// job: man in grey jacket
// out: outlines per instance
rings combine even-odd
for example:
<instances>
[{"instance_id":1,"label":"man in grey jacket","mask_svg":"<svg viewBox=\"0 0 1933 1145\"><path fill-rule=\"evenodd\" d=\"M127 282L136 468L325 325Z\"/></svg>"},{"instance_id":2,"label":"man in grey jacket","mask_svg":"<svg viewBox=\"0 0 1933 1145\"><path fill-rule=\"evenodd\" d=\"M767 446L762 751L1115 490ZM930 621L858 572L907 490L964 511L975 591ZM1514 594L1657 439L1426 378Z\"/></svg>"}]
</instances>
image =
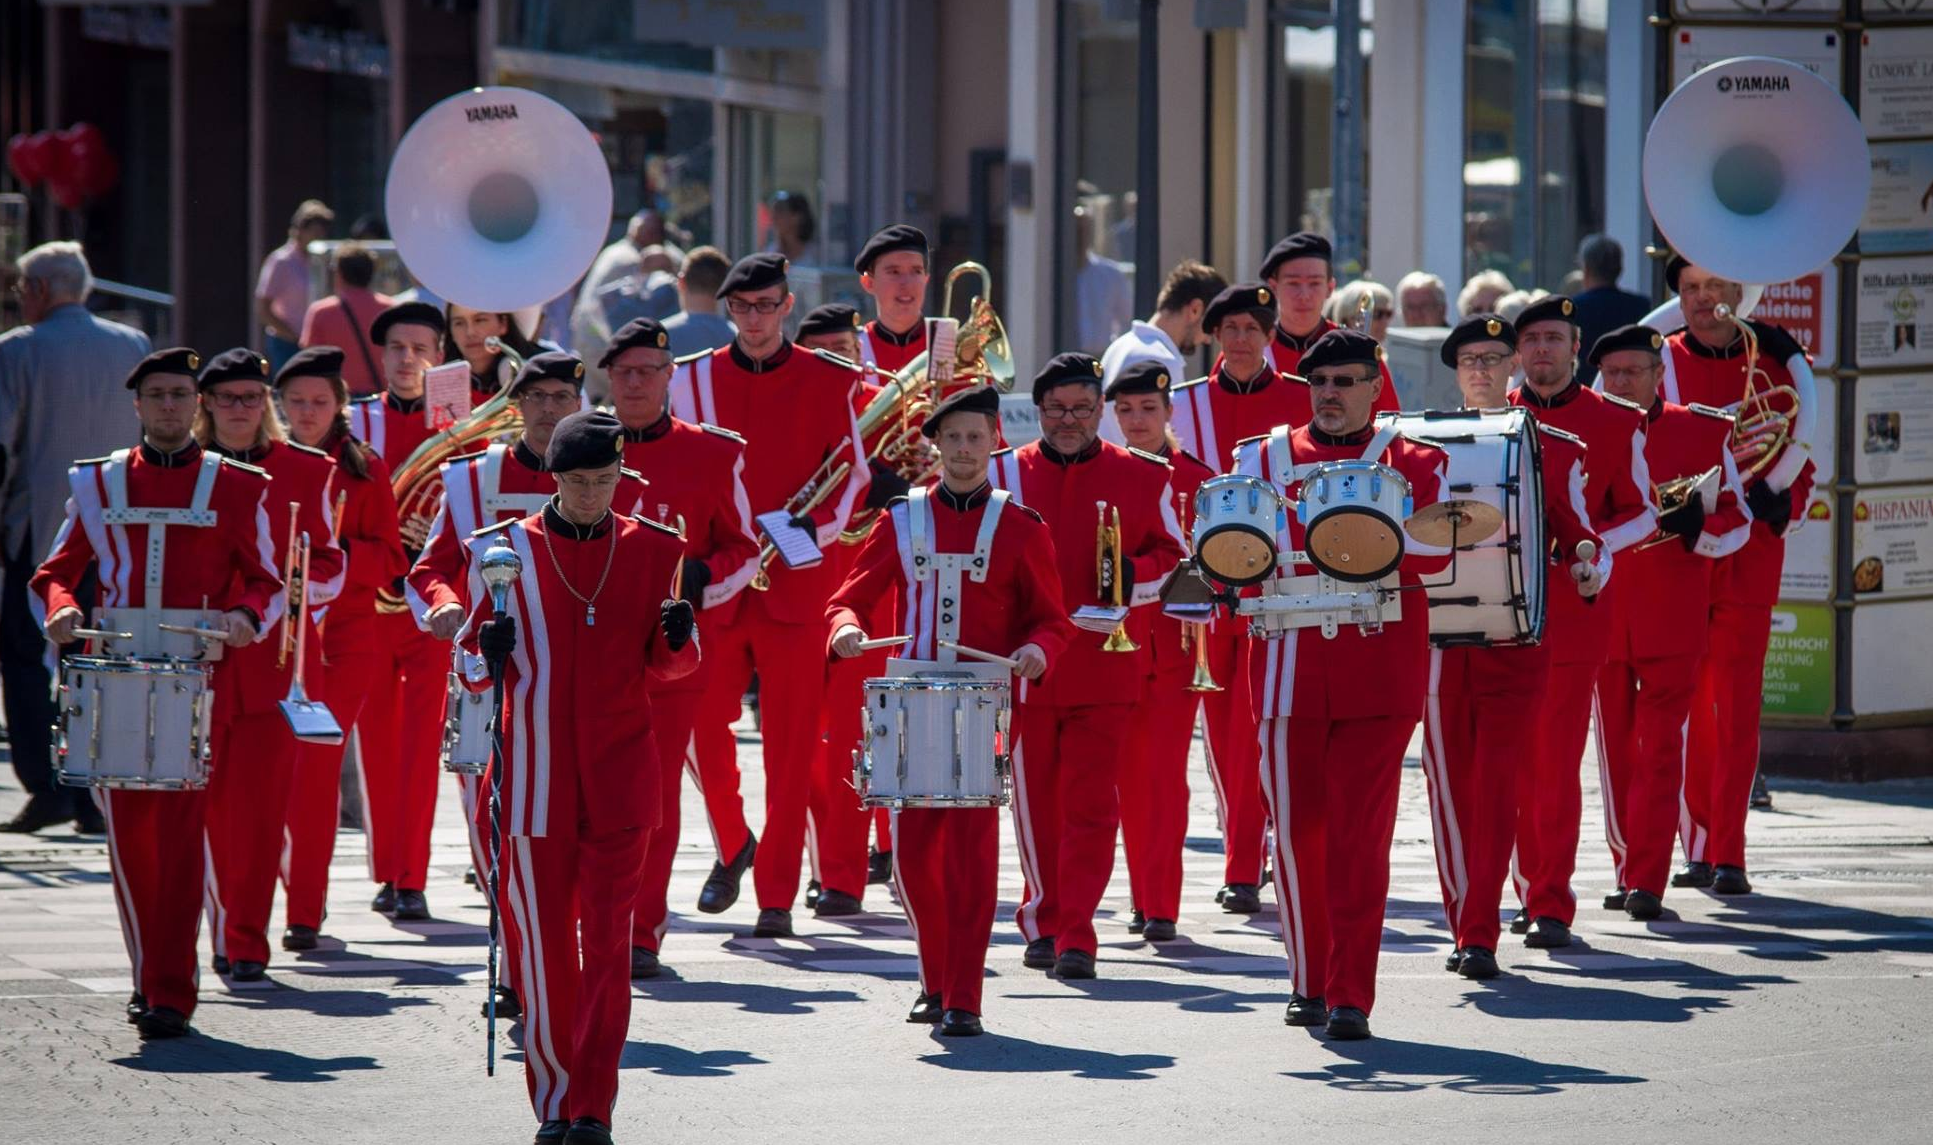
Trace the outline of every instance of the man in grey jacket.
<instances>
[{"instance_id":1,"label":"man in grey jacket","mask_svg":"<svg viewBox=\"0 0 1933 1145\"><path fill-rule=\"evenodd\" d=\"M100 816L89 801L54 783L51 729L55 714L40 624L28 605L27 580L54 543L65 518L68 466L76 460L139 444L140 428L123 384L132 367L151 350L149 338L139 330L93 316L84 304L94 282L81 245L53 241L30 250L20 259L19 299L25 324L0 337L0 464L4 464L4 494L0 498L0 525L4 530L4 573L0 573L0 678L14 770L30 798L26 806L0 830L28 833L73 819L85 829L99 830Z\"/></svg>"}]
</instances>

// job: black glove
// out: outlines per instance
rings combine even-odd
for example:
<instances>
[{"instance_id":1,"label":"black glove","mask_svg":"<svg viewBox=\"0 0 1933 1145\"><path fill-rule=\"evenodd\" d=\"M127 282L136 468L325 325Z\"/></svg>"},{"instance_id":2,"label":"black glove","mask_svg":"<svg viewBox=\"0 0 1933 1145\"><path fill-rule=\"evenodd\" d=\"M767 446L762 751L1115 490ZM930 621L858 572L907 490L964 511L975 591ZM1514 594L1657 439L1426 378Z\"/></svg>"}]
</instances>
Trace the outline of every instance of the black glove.
<instances>
[{"instance_id":1,"label":"black glove","mask_svg":"<svg viewBox=\"0 0 1933 1145\"><path fill-rule=\"evenodd\" d=\"M892 466L874 459L870 464L871 480L864 503L865 508L880 509L895 499L906 495L912 487Z\"/></svg>"},{"instance_id":2,"label":"black glove","mask_svg":"<svg viewBox=\"0 0 1933 1145\"><path fill-rule=\"evenodd\" d=\"M668 648L674 652L681 650L690 640L695 630L695 614L692 604L685 600L666 600L661 603L660 624Z\"/></svg>"},{"instance_id":3,"label":"black glove","mask_svg":"<svg viewBox=\"0 0 1933 1145\"><path fill-rule=\"evenodd\" d=\"M790 523L793 527L803 531L816 541L818 525L809 515L800 514L791 518Z\"/></svg>"},{"instance_id":4,"label":"black glove","mask_svg":"<svg viewBox=\"0 0 1933 1145\"><path fill-rule=\"evenodd\" d=\"M478 633L478 644L486 664L494 678L501 675L503 667L517 645L516 625L514 616L504 615L482 623Z\"/></svg>"},{"instance_id":5,"label":"black glove","mask_svg":"<svg viewBox=\"0 0 1933 1145\"><path fill-rule=\"evenodd\" d=\"M683 564L681 599L691 604L694 609L703 607L702 595L711 580L711 571L706 563L688 557Z\"/></svg>"},{"instance_id":6,"label":"black glove","mask_svg":"<svg viewBox=\"0 0 1933 1145\"><path fill-rule=\"evenodd\" d=\"M406 578L399 575L393 579L390 585L391 591L398 599L406 599ZM411 564L415 563L412 557Z\"/></svg>"},{"instance_id":7,"label":"black glove","mask_svg":"<svg viewBox=\"0 0 1933 1145\"><path fill-rule=\"evenodd\" d=\"M1773 490L1764 479L1755 480L1746 490L1746 502L1754 517L1765 524L1775 536L1783 534L1791 520L1792 508L1790 491L1782 492Z\"/></svg>"},{"instance_id":8,"label":"black glove","mask_svg":"<svg viewBox=\"0 0 1933 1145\"><path fill-rule=\"evenodd\" d=\"M1689 552L1694 548L1703 530L1706 515L1702 499L1694 493L1679 505L1661 514L1659 520L1659 528L1665 533L1679 537Z\"/></svg>"},{"instance_id":9,"label":"black glove","mask_svg":"<svg viewBox=\"0 0 1933 1145\"><path fill-rule=\"evenodd\" d=\"M1130 601L1135 582L1135 567L1130 559L1124 556L1117 564L1119 578L1121 598L1124 604Z\"/></svg>"}]
</instances>

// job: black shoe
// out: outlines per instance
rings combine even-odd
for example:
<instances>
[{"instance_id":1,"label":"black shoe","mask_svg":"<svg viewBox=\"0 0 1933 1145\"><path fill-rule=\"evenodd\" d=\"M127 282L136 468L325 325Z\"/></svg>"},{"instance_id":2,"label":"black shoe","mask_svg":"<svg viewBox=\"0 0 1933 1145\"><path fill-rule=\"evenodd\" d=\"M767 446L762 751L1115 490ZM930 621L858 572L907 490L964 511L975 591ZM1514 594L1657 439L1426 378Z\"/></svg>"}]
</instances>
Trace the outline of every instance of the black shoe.
<instances>
[{"instance_id":1,"label":"black shoe","mask_svg":"<svg viewBox=\"0 0 1933 1145\"><path fill-rule=\"evenodd\" d=\"M224 956L217 954L211 958L211 969L216 975L226 977L231 973L231 967L230 960Z\"/></svg>"},{"instance_id":2,"label":"black shoe","mask_svg":"<svg viewBox=\"0 0 1933 1145\"><path fill-rule=\"evenodd\" d=\"M1602 905L1605 910L1612 911L1621 911L1626 909L1627 901L1627 892L1624 888L1620 888L1615 891L1607 894L1603 897Z\"/></svg>"},{"instance_id":3,"label":"black shoe","mask_svg":"<svg viewBox=\"0 0 1933 1145\"><path fill-rule=\"evenodd\" d=\"M1337 1007L1327 1015L1326 1034L1331 1038L1338 1040L1360 1040L1372 1037L1366 1013L1359 1009L1351 1007Z\"/></svg>"},{"instance_id":4,"label":"black shoe","mask_svg":"<svg viewBox=\"0 0 1933 1145\"><path fill-rule=\"evenodd\" d=\"M662 971L658 953L647 948L634 946L631 948L630 977L634 980L656 978Z\"/></svg>"},{"instance_id":5,"label":"black shoe","mask_svg":"<svg viewBox=\"0 0 1933 1145\"><path fill-rule=\"evenodd\" d=\"M141 1037L145 1040L166 1039L186 1036L192 1032L188 1018L178 1011L168 1007L155 1007L146 1011L134 1020Z\"/></svg>"},{"instance_id":6,"label":"black shoe","mask_svg":"<svg viewBox=\"0 0 1933 1145\"><path fill-rule=\"evenodd\" d=\"M1749 808L1754 809L1771 809L1773 805L1773 800L1765 781L1763 772L1758 772L1755 777L1749 801Z\"/></svg>"},{"instance_id":7,"label":"black shoe","mask_svg":"<svg viewBox=\"0 0 1933 1145\"><path fill-rule=\"evenodd\" d=\"M1658 919L1664 913L1660 896L1641 890L1630 890L1625 896L1625 910L1631 919L1639 921L1648 921Z\"/></svg>"},{"instance_id":8,"label":"black shoe","mask_svg":"<svg viewBox=\"0 0 1933 1145\"><path fill-rule=\"evenodd\" d=\"M920 994L905 1020L912 1024L936 1024L941 1021L943 1010L940 993Z\"/></svg>"},{"instance_id":9,"label":"black shoe","mask_svg":"<svg viewBox=\"0 0 1933 1145\"><path fill-rule=\"evenodd\" d=\"M232 981L239 982L258 982L264 980L266 976L266 963L250 960L238 960L233 963L232 972Z\"/></svg>"},{"instance_id":10,"label":"black shoe","mask_svg":"<svg viewBox=\"0 0 1933 1145\"><path fill-rule=\"evenodd\" d=\"M145 995L139 991L133 991L130 996L126 1005L126 1019L129 1024L135 1024L141 1016L148 1012L149 1008Z\"/></svg>"},{"instance_id":11,"label":"black shoe","mask_svg":"<svg viewBox=\"0 0 1933 1145\"><path fill-rule=\"evenodd\" d=\"M868 885L883 885L891 883L893 874L893 853L889 850L884 851L874 850L869 853L868 864Z\"/></svg>"},{"instance_id":12,"label":"black shoe","mask_svg":"<svg viewBox=\"0 0 1933 1145\"><path fill-rule=\"evenodd\" d=\"M1069 950L1060 954L1055 964L1054 970L1057 977L1064 979L1092 979L1096 978L1095 959L1093 954L1079 950Z\"/></svg>"},{"instance_id":13,"label":"black shoe","mask_svg":"<svg viewBox=\"0 0 1933 1145\"><path fill-rule=\"evenodd\" d=\"M1153 943L1172 941L1177 937L1176 923L1172 920L1155 918L1147 921L1143 935L1146 941Z\"/></svg>"},{"instance_id":14,"label":"black shoe","mask_svg":"<svg viewBox=\"0 0 1933 1145\"><path fill-rule=\"evenodd\" d=\"M37 794L30 797L24 807L10 820L0 827L0 832L10 833L33 834L43 829L69 821L75 817L75 812L63 793Z\"/></svg>"},{"instance_id":15,"label":"black shoe","mask_svg":"<svg viewBox=\"0 0 1933 1145\"><path fill-rule=\"evenodd\" d=\"M820 894L814 912L815 917L821 918L850 916L865 913L861 900L847 893L832 889L823 889Z\"/></svg>"},{"instance_id":16,"label":"black shoe","mask_svg":"<svg viewBox=\"0 0 1933 1145\"><path fill-rule=\"evenodd\" d=\"M1716 868L1711 888L1714 894L1729 896L1751 894L1753 889L1743 867L1721 865Z\"/></svg>"},{"instance_id":17,"label":"black shoe","mask_svg":"<svg viewBox=\"0 0 1933 1145\"><path fill-rule=\"evenodd\" d=\"M1554 949L1570 946L1572 939L1570 928L1566 924L1552 917L1540 916L1531 923L1525 936L1524 944L1528 947L1538 949Z\"/></svg>"},{"instance_id":18,"label":"black shoe","mask_svg":"<svg viewBox=\"0 0 1933 1145\"><path fill-rule=\"evenodd\" d=\"M1225 913L1252 914L1262 910L1258 886L1253 884L1227 884L1218 892L1217 899Z\"/></svg>"},{"instance_id":19,"label":"black shoe","mask_svg":"<svg viewBox=\"0 0 1933 1145\"><path fill-rule=\"evenodd\" d=\"M397 893L393 883L384 883L371 902L371 909L377 913L392 914L396 909Z\"/></svg>"},{"instance_id":20,"label":"black shoe","mask_svg":"<svg viewBox=\"0 0 1933 1145\"><path fill-rule=\"evenodd\" d=\"M1465 951L1461 948L1456 948L1445 958L1444 969L1449 972L1454 973L1459 972Z\"/></svg>"},{"instance_id":21,"label":"black shoe","mask_svg":"<svg viewBox=\"0 0 1933 1145\"><path fill-rule=\"evenodd\" d=\"M608 1125L593 1118L583 1117L573 1120L562 1139L562 1145L613 1145L613 1139Z\"/></svg>"},{"instance_id":22,"label":"black shoe","mask_svg":"<svg viewBox=\"0 0 1933 1145\"><path fill-rule=\"evenodd\" d=\"M506 985L499 984L492 988L497 1004L496 1010L498 1018L507 1020L520 1018L523 1014L520 999L513 989ZM487 1017L489 1010L489 1003L487 999L480 1007L480 1014Z\"/></svg>"},{"instance_id":23,"label":"black shoe","mask_svg":"<svg viewBox=\"0 0 1933 1145\"><path fill-rule=\"evenodd\" d=\"M1712 886L1715 878L1715 871L1711 864L1704 862L1689 862L1680 870L1672 875L1671 886L1681 888L1707 888Z\"/></svg>"},{"instance_id":24,"label":"black shoe","mask_svg":"<svg viewBox=\"0 0 1933 1145\"><path fill-rule=\"evenodd\" d=\"M1464 948L1458 972L1464 978L1474 980L1485 980L1497 977L1500 972L1494 953L1488 949L1473 946Z\"/></svg>"},{"instance_id":25,"label":"black shoe","mask_svg":"<svg viewBox=\"0 0 1933 1145\"><path fill-rule=\"evenodd\" d=\"M1308 997L1295 992L1290 999L1285 1012L1284 1019L1286 1025L1298 1027L1310 1027L1325 1024L1328 1017L1327 1005L1321 997Z\"/></svg>"},{"instance_id":26,"label":"black shoe","mask_svg":"<svg viewBox=\"0 0 1933 1145\"><path fill-rule=\"evenodd\" d=\"M1143 911L1137 908L1133 910L1126 930L1131 934L1144 934L1146 926L1146 921Z\"/></svg>"},{"instance_id":27,"label":"black shoe","mask_svg":"<svg viewBox=\"0 0 1933 1145\"><path fill-rule=\"evenodd\" d=\"M805 891L803 902L806 909L815 909L822 893L822 885L819 880L813 879L808 881Z\"/></svg>"},{"instance_id":28,"label":"black shoe","mask_svg":"<svg viewBox=\"0 0 1933 1145\"><path fill-rule=\"evenodd\" d=\"M965 1037L980 1036L984 1031L979 1015L964 1010L947 1009L941 1019L939 1033L947 1037Z\"/></svg>"},{"instance_id":29,"label":"black shoe","mask_svg":"<svg viewBox=\"0 0 1933 1145\"><path fill-rule=\"evenodd\" d=\"M466 885L475 888L481 888L482 884L475 867L464 870L463 880ZM552 1124L550 1121L544 1124Z\"/></svg>"},{"instance_id":30,"label":"black shoe","mask_svg":"<svg viewBox=\"0 0 1933 1145\"><path fill-rule=\"evenodd\" d=\"M281 940L282 949L289 951L307 951L317 949L319 935L316 928L306 926L292 925L287 928Z\"/></svg>"},{"instance_id":31,"label":"black shoe","mask_svg":"<svg viewBox=\"0 0 1933 1145\"><path fill-rule=\"evenodd\" d=\"M97 835L106 833L106 826L104 818L99 810L90 800L83 798L78 802L74 820L76 834Z\"/></svg>"},{"instance_id":32,"label":"black shoe","mask_svg":"<svg viewBox=\"0 0 1933 1145\"><path fill-rule=\"evenodd\" d=\"M745 872L752 864L756 848L756 837L748 837L747 841L729 864L715 862L711 873L702 887L697 906L699 911L712 914L723 913L736 903L740 892L740 883Z\"/></svg>"},{"instance_id":33,"label":"black shoe","mask_svg":"<svg viewBox=\"0 0 1933 1145\"><path fill-rule=\"evenodd\" d=\"M772 937L792 937L794 933L790 911L776 908L767 908L760 911L751 937L774 938Z\"/></svg>"},{"instance_id":34,"label":"black shoe","mask_svg":"<svg viewBox=\"0 0 1933 1145\"><path fill-rule=\"evenodd\" d=\"M1044 936L1028 943L1023 954L1023 965L1030 969L1051 970L1056 966L1055 941L1052 936Z\"/></svg>"},{"instance_id":35,"label":"black shoe","mask_svg":"<svg viewBox=\"0 0 1933 1145\"><path fill-rule=\"evenodd\" d=\"M1510 933L1517 935L1523 935L1527 933L1530 923L1528 917L1524 911L1520 909L1512 918L1509 924Z\"/></svg>"},{"instance_id":36,"label":"black shoe","mask_svg":"<svg viewBox=\"0 0 1933 1145\"><path fill-rule=\"evenodd\" d=\"M396 892L396 904L393 917L396 921L430 921L431 915L423 890L418 889L403 889Z\"/></svg>"},{"instance_id":37,"label":"black shoe","mask_svg":"<svg viewBox=\"0 0 1933 1145\"><path fill-rule=\"evenodd\" d=\"M542 1122L533 1139L533 1145L559 1145L564 1139L570 1124L560 1118Z\"/></svg>"}]
</instances>

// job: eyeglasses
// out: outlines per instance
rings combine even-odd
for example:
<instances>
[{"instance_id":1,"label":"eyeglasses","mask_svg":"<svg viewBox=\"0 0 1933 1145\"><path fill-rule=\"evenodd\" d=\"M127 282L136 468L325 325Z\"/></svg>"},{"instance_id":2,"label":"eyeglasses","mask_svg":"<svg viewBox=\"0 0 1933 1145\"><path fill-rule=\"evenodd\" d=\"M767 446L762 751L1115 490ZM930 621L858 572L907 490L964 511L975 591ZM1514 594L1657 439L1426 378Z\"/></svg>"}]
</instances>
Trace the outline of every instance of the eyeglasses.
<instances>
[{"instance_id":1,"label":"eyeglasses","mask_svg":"<svg viewBox=\"0 0 1933 1145\"><path fill-rule=\"evenodd\" d=\"M1370 379L1349 374L1328 374L1312 374L1307 378L1309 386L1313 389L1325 386L1341 390L1349 389L1360 383L1365 383Z\"/></svg>"},{"instance_id":2,"label":"eyeglasses","mask_svg":"<svg viewBox=\"0 0 1933 1145\"><path fill-rule=\"evenodd\" d=\"M234 393L212 392L207 396L211 403L218 408L227 409L256 409L263 405L266 395L260 392Z\"/></svg>"},{"instance_id":3,"label":"eyeglasses","mask_svg":"<svg viewBox=\"0 0 1933 1145\"><path fill-rule=\"evenodd\" d=\"M553 406L575 406L580 404L580 396L575 392L559 392L525 391L514 398L520 405Z\"/></svg>"},{"instance_id":4,"label":"eyeglasses","mask_svg":"<svg viewBox=\"0 0 1933 1145\"><path fill-rule=\"evenodd\" d=\"M1043 405L1041 409L1041 417L1045 420L1086 420L1098 414L1099 406L1095 404L1083 404L1077 406Z\"/></svg>"},{"instance_id":5,"label":"eyeglasses","mask_svg":"<svg viewBox=\"0 0 1933 1145\"><path fill-rule=\"evenodd\" d=\"M1510 354L1498 352L1457 356L1456 365L1457 370L1471 370L1476 369L1491 370L1506 360Z\"/></svg>"},{"instance_id":6,"label":"eyeglasses","mask_svg":"<svg viewBox=\"0 0 1933 1145\"><path fill-rule=\"evenodd\" d=\"M659 365L628 365L624 366L614 365L608 368L607 373L614 380L623 380L633 378L648 378L668 373L673 370L675 363L669 359Z\"/></svg>"},{"instance_id":7,"label":"eyeglasses","mask_svg":"<svg viewBox=\"0 0 1933 1145\"><path fill-rule=\"evenodd\" d=\"M785 299L770 300L746 301L731 297L726 303L728 311L735 315L743 316L756 312L761 315L772 315L782 307Z\"/></svg>"}]
</instances>

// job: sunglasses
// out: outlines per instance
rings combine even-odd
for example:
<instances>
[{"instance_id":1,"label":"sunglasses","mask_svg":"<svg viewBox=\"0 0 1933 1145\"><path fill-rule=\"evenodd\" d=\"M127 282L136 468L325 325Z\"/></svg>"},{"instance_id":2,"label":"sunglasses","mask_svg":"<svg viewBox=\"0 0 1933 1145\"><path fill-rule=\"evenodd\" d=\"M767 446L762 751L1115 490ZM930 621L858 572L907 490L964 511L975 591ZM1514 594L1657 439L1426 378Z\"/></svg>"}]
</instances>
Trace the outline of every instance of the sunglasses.
<instances>
[{"instance_id":1,"label":"sunglasses","mask_svg":"<svg viewBox=\"0 0 1933 1145\"><path fill-rule=\"evenodd\" d=\"M1365 385L1370 379L1366 377L1361 377L1351 374L1311 374L1307 380L1311 389L1326 387L1342 390L1350 389L1360 383Z\"/></svg>"}]
</instances>

